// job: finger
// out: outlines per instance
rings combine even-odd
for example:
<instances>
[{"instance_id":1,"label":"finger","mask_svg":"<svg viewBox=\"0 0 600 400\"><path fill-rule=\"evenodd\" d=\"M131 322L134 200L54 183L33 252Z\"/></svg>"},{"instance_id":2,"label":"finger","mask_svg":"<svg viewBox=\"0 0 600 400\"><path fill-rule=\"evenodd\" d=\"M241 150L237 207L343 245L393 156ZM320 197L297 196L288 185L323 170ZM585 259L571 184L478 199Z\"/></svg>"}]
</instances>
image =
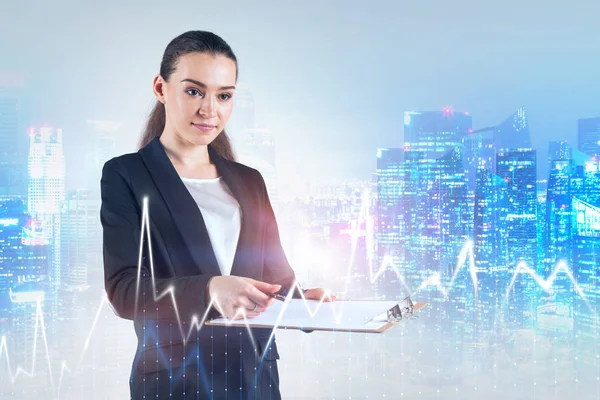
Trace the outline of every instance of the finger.
<instances>
[{"instance_id":1,"label":"finger","mask_svg":"<svg viewBox=\"0 0 600 400\"><path fill-rule=\"evenodd\" d=\"M246 295L249 299L260 306L264 307L268 307L270 304L269 302L272 298L254 286L250 285L247 290Z\"/></svg>"},{"instance_id":2,"label":"finger","mask_svg":"<svg viewBox=\"0 0 600 400\"><path fill-rule=\"evenodd\" d=\"M253 311L262 313L263 312L267 311L268 307L258 306Z\"/></svg>"},{"instance_id":3,"label":"finger","mask_svg":"<svg viewBox=\"0 0 600 400\"><path fill-rule=\"evenodd\" d=\"M320 300L322 299L325 302L330 302L335 300L336 296L332 295L329 293L323 288L313 288L315 289L310 289L306 291L305 296L307 299Z\"/></svg>"},{"instance_id":4,"label":"finger","mask_svg":"<svg viewBox=\"0 0 600 400\"><path fill-rule=\"evenodd\" d=\"M243 309L247 313L253 311L259 312L263 312L267 310L268 306L262 306L256 303L247 297L242 296L237 303L238 307L239 308Z\"/></svg>"},{"instance_id":5,"label":"finger","mask_svg":"<svg viewBox=\"0 0 600 400\"><path fill-rule=\"evenodd\" d=\"M248 304L252 304L244 307L246 308L246 309L254 311L263 312L267 311L267 310L275 301L275 299L269 299L269 300L266 306L261 306L252 301L253 300L248 299ZM256 308L254 308L255 303L256 304Z\"/></svg>"},{"instance_id":6,"label":"finger","mask_svg":"<svg viewBox=\"0 0 600 400\"><path fill-rule=\"evenodd\" d=\"M259 305L258 305L252 301L246 296L242 295L241 294L235 304L237 310L243 310L246 312L248 312L254 309L259 307Z\"/></svg>"},{"instance_id":7,"label":"finger","mask_svg":"<svg viewBox=\"0 0 600 400\"><path fill-rule=\"evenodd\" d=\"M326 291L325 292L325 300L329 302L331 302L335 300L336 298L336 296Z\"/></svg>"},{"instance_id":8,"label":"finger","mask_svg":"<svg viewBox=\"0 0 600 400\"><path fill-rule=\"evenodd\" d=\"M313 288L315 289L310 289L305 292L305 296L307 299L320 300L325 296L323 296L324 292L321 288Z\"/></svg>"},{"instance_id":9,"label":"finger","mask_svg":"<svg viewBox=\"0 0 600 400\"><path fill-rule=\"evenodd\" d=\"M270 293L274 293L280 290L281 289L281 285L277 284L268 284L270 283L254 280L253 279L250 283L259 290L263 292Z\"/></svg>"}]
</instances>

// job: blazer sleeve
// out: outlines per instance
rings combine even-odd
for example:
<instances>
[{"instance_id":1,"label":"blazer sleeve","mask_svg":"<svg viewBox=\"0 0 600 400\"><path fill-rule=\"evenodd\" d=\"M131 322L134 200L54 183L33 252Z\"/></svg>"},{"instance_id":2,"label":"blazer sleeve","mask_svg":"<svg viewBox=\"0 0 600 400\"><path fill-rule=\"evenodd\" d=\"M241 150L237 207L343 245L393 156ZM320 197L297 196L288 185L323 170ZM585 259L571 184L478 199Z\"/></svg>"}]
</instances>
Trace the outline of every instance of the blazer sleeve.
<instances>
[{"instance_id":1,"label":"blazer sleeve","mask_svg":"<svg viewBox=\"0 0 600 400\"><path fill-rule=\"evenodd\" d=\"M196 315L199 321L207 310L207 283L214 275L206 274L172 278L154 278L155 290L152 285L152 277L145 261L148 257L144 257L140 261L140 250L142 214L130 185L129 177L118 157L104 163L101 180L101 201L100 218L103 229L103 253L105 288L109 302L118 316L129 320L144 319L145 310L148 312L147 318L188 322ZM142 264L139 271L139 290L138 287L138 263ZM147 255L147 243L144 243L144 253ZM155 270L160 268L154 265Z\"/></svg>"},{"instance_id":2,"label":"blazer sleeve","mask_svg":"<svg viewBox=\"0 0 600 400\"><path fill-rule=\"evenodd\" d=\"M293 298L301 298L301 292L304 291L299 282L296 282L295 274L287 259L281 244L278 227L275 215L271 205L264 179L258 170L256 171L261 189L265 220L264 227L264 254L263 277L264 281L269 283L283 285L279 292L286 297L294 287Z\"/></svg>"}]
</instances>

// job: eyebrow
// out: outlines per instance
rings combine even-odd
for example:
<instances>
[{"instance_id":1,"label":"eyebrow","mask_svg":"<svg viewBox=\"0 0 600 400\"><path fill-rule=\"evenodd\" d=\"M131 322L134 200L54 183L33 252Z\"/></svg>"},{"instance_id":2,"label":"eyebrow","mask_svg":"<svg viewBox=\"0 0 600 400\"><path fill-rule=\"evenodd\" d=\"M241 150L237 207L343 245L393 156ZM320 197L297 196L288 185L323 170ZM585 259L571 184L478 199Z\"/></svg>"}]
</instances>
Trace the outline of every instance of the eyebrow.
<instances>
[{"instance_id":1,"label":"eyebrow","mask_svg":"<svg viewBox=\"0 0 600 400\"><path fill-rule=\"evenodd\" d=\"M185 79L184 79L180 82L190 82L195 84L206 89L207 85L199 81L192 79L187 78ZM235 86L225 86L223 87L222 87L218 90L235 89Z\"/></svg>"}]
</instances>

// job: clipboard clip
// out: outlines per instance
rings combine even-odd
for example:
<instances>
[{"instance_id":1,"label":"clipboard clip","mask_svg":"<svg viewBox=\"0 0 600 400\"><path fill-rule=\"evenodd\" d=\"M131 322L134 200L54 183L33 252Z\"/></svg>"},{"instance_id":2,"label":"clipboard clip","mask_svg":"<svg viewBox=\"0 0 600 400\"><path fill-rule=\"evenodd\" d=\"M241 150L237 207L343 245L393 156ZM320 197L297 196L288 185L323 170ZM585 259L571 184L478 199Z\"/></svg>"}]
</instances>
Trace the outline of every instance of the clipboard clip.
<instances>
[{"instance_id":1,"label":"clipboard clip","mask_svg":"<svg viewBox=\"0 0 600 400\"><path fill-rule=\"evenodd\" d=\"M405 319L414 318L418 318L414 313L414 305L412 301L409 296L403 300L387 311L387 318L388 322L397 322Z\"/></svg>"}]
</instances>

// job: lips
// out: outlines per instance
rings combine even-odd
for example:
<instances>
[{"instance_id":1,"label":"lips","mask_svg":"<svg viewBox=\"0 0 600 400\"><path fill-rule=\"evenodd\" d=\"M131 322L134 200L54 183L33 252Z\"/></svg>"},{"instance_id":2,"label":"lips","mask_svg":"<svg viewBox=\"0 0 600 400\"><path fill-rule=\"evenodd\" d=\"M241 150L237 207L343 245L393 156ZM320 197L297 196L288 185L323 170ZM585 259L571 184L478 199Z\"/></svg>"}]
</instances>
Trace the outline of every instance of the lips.
<instances>
[{"instance_id":1,"label":"lips","mask_svg":"<svg viewBox=\"0 0 600 400\"><path fill-rule=\"evenodd\" d=\"M216 126L214 125L207 124L201 123L192 123L195 125L200 127L213 128Z\"/></svg>"},{"instance_id":2,"label":"lips","mask_svg":"<svg viewBox=\"0 0 600 400\"><path fill-rule=\"evenodd\" d=\"M196 124L192 123L193 126L197 129L203 132L209 132L216 128L214 127L216 126L204 124Z\"/></svg>"}]
</instances>

